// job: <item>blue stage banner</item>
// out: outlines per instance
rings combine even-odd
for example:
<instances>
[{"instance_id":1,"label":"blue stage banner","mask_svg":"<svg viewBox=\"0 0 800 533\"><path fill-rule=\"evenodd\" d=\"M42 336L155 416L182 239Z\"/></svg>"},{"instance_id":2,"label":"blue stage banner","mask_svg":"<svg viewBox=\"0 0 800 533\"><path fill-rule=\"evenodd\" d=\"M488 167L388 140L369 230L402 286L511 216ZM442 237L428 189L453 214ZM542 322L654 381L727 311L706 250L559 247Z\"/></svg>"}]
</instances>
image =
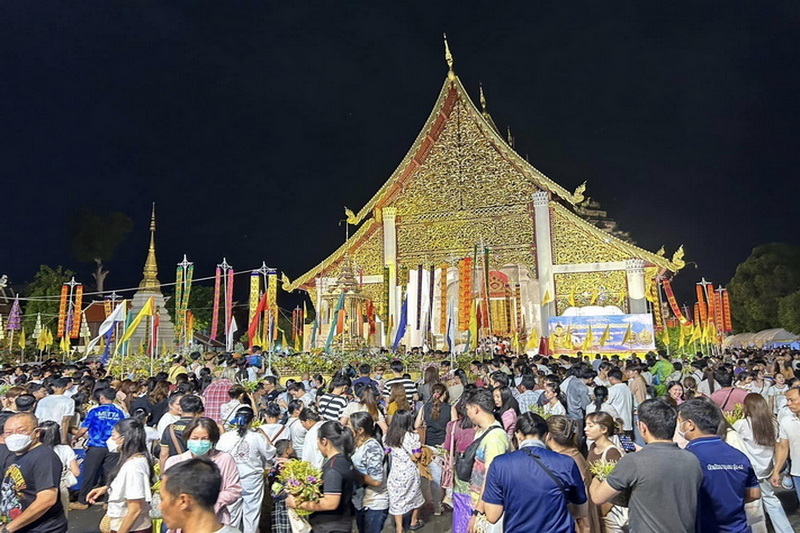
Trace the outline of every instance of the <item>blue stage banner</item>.
<instances>
[{"instance_id":1,"label":"blue stage banner","mask_svg":"<svg viewBox=\"0 0 800 533\"><path fill-rule=\"evenodd\" d=\"M571 354L581 351L587 355L598 353L616 354L625 353L641 353L655 349L654 328L652 314L639 314L608 315L596 316L561 316L549 318L549 337L550 349L554 355Z\"/></svg>"}]
</instances>

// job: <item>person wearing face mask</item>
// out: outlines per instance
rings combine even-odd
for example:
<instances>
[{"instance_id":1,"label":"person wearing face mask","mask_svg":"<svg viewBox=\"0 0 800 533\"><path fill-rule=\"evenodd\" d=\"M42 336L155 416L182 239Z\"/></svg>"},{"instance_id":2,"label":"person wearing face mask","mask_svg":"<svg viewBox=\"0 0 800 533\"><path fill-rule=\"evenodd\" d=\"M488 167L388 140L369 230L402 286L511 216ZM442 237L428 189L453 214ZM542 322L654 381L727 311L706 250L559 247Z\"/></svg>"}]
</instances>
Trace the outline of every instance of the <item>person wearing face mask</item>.
<instances>
[{"instance_id":1,"label":"person wearing face mask","mask_svg":"<svg viewBox=\"0 0 800 533\"><path fill-rule=\"evenodd\" d=\"M117 456L112 454L107 447L107 441L115 425L126 417L120 408L114 405L116 391L112 388L103 388L96 393L99 405L88 412L75 438L77 439L88 433L87 449L83 465L83 478L77 501L70 504L70 510L86 510L88 506L86 498L91 489L96 486L98 481L103 485L107 484L105 480L116 462Z\"/></svg>"},{"instance_id":2,"label":"person wearing face mask","mask_svg":"<svg viewBox=\"0 0 800 533\"><path fill-rule=\"evenodd\" d=\"M9 418L4 427L4 434L6 446L13 455L3 477L0 492L0 520L5 523L0 528L0 533L45 531L49 533L66 533L68 528L66 516L59 495L62 466L56 454L49 447L40 445L37 427L38 421L32 413L20 413Z\"/></svg>"},{"instance_id":3,"label":"person wearing face mask","mask_svg":"<svg viewBox=\"0 0 800 533\"><path fill-rule=\"evenodd\" d=\"M165 463L164 471L175 465L196 457L209 457L218 467L222 477L222 483L217 501L214 510L219 521L224 524L231 524L231 519L228 507L241 499L242 495L242 490L239 473L236 463L230 454L214 449L220 438L219 426L208 417L198 417L191 421L183 431L183 439L187 448L186 452L168 458Z\"/></svg>"},{"instance_id":4,"label":"person wearing face mask","mask_svg":"<svg viewBox=\"0 0 800 533\"><path fill-rule=\"evenodd\" d=\"M153 471L147 456L146 434L143 423L134 418L128 418L115 425L107 442L108 449L119 456L116 471L112 474L108 485L96 488L89 492L86 499L93 504L103 495L108 494L108 511L111 531L119 533L152 533L152 523L150 518L151 486Z\"/></svg>"}]
</instances>

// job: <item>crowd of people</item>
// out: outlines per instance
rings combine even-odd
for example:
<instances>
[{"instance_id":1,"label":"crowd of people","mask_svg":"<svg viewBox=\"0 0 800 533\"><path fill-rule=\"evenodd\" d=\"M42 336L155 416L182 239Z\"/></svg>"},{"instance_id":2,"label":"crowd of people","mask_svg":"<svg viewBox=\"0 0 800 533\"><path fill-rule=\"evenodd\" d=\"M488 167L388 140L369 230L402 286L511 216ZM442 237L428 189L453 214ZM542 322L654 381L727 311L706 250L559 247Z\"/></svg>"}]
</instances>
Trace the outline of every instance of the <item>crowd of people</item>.
<instances>
[{"instance_id":1,"label":"crowd of people","mask_svg":"<svg viewBox=\"0 0 800 533\"><path fill-rule=\"evenodd\" d=\"M69 514L83 512L93 504L106 507L100 530L120 533L182 530L187 533L290 532L304 526L315 532L401 533L423 529L432 516L449 515L454 533L493 531L604 532L766 532L768 521L777 533L794 531L775 491L800 490L800 353L784 350L754 350L709 357L699 354L690 361L674 360L665 353L627 356L500 356L472 361L468 368L452 368L447 354L432 354L432 362L411 373L398 358L377 369L356 361L331 376L303 374L286 380L269 372L259 348L249 352L177 356L168 370L142 380L110 375L100 362L65 364L54 361L0 370L5 389L0 414L0 532L67 532ZM273 486L283 468L294 460L306 461L322 472L321 497L308 501Z\"/></svg>"}]
</instances>

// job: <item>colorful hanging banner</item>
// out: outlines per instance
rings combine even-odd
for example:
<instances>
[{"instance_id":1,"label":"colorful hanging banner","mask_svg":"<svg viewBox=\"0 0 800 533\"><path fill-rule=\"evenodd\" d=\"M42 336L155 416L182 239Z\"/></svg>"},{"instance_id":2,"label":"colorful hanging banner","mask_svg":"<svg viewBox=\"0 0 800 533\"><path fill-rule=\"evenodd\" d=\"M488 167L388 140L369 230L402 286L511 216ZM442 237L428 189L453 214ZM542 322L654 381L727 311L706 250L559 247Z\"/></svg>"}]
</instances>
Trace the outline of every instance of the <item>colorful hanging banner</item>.
<instances>
[{"instance_id":1,"label":"colorful hanging banner","mask_svg":"<svg viewBox=\"0 0 800 533\"><path fill-rule=\"evenodd\" d=\"M708 320L708 309L705 301L705 297L703 285L698 283L696 286L698 308L700 319L700 324L704 327Z\"/></svg>"},{"instance_id":2,"label":"colorful hanging banner","mask_svg":"<svg viewBox=\"0 0 800 533\"><path fill-rule=\"evenodd\" d=\"M267 303L271 318L274 325L273 330L273 334L271 340L277 340L278 327L277 329L278 319L277 292L277 270L272 269L268 273L267 278L268 282L267 291L268 296L267 299Z\"/></svg>"},{"instance_id":3,"label":"colorful hanging banner","mask_svg":"<svg viewBox=\"0 0 800 533\"><path fill-rule=\"evenodd\" d=\"M215 272L215 277L214 294L212 312L212 322L211 327L210 340L216 340L218 327L219 313L219 304L221 284L221 269L218 265Z\"/></svg>"},{"instance_id":4,"label":"colorful hanging banner","mask_svg":"<svg viewBox=\"0 0 800 533\"><path fill-rule=\"evenodd\" d=\"M419 263L417 270L417 288L416 315L416 325L415 330L420 330L421 329L423 293L423 265Z\"/></svg>"},{"instance_id":5,"label":"colorful hanging banner","mask_svg":"<svg viewBox=\"0 0 800 533\"><path fill-rule=\"evenodd\" d=\"M381 308L381 318L383 322L388 322L389 310L390 294L389 296L390 288L390 275L391 269L386 265L383 269L383 300Z\"/></svg>"},{"instance_id":6,"label":"colorful hanging banner","mask_svg":"<svg viewBox=\"0 0 800 533\"><path fill-rule=\"evenodd\" d=\"M19 300L19 296L17 296L14 301L8 317L7 329L11 331L19 331L21 328L21 310Z\"/></svg>"},{"instance_id":7,"label":"colorful hanging banner","mask_svg":"<svg viewBox=\"0 0 800 533\"><path fill-rule=\"evenodd\" d=\"M726 333L732 332L732 323L729 296L727 289L723 289L722 294L722 300L723 316L724 326L723 328Z\"/></svg>"},{"instance_id":8,"label":"colorful hanging banner","mask_svg":"<svg viewBox=\"0 0 800 533\"><path fill-rule=\"evenodd\" d=\"M80 332L82 313L83 285L81 284L76 285L73 303L73 312L70 335L70 338L76 339L80 337Z\"/></svg>"},{"instance_id":9,"label":"colorful hanging banner","mask_svg":"<svg viewBox=\"0 0 800 533\"><path fill-rule=\"evenodd\" d=\"M717 312L715 307L715 303L716 299L715 296L714 287L712 283L710 283L705 286L706 296L708 311L709 322L717 323Z\"/></svg>"},{"instance_id":10,"label":"colorful hanging banner","mask_svg":"<svg viewBox=\"0 0 800 533\"><path fill-rule=\"evenodd\" d=\"M440 304L439 326L438 331L443 334L446 333L448 318L448 300L449 302L447 291L447 265L443 264L440 268L439 292L440 294L439 298Z\"/></svg>"},{"instance_id":11,"label":"colorful hanging banner","mask_svg":"<svg viewBox=\"0 0 800 533\"><path fill-rule=\"evenodd\" d=\"M174 326L176 334L176 340L180 345L180 340L182 339L183 321L182 305L183 299L184 275L184 266L182 263L178 263L176 268L175 301L175 309Z\"/></svg>"},{"instance_id":12,"label":"colorful hanging banner","mask_svg":"<svg viewBox=\"0 0 800 533\"><path fill-rule=\"evenodd\" d=\"M249 308L248 323L251 323L254 317L257 313L257 309L259 304L260 284L260 274L258 270L251 271L249 298Z\"/></svg>"},{"instance_id":13,"label":"colorful hanging banner","mask_svg":"<svg viewBox=\"0 0 800 533\"><path fill-rule=\"evenodd\" d=\"M663 279L662 284L667 300L674 315L682 326L690 326L691 322L684 316L679 307L675 298L671 285L671 281L668 279Z\"/></svg>"},{"instance_id":14,"label":"colorful hanging banner","mask_svg":"<svg viewBox=\"0 0 800 533\"><path fill-rule=\"evenodd\" d=\"M62 284L59 306L57 334L58 337L63 337L65 333L66 328L69 287L67 284Z\"/></svg>"},{"instance_id":15,"label":"colorful hanging banner","mask_svg":"<svg viewBox=\"0 0 800 533\"><path fill-rule=\"evenodd\" d=\"M225 304L226 332L231 332L231 322L233 318L232 309L233 311L233 297L234 275L234 271L231 266L227 271L225 290Z\"/></svg>"},{"instance_id":16,"label":"colorful hanging banner","mask_svg":"<svg viewBox=\"0 0 800 533\"><path fill-rule=\"evenodd\" d=\"M458 329L463 331L469 328L469 323L471 310L472 296L472 260L469 256L460 260L458 264L459 297L458 302Z\"/></svg>"}]
</instances>

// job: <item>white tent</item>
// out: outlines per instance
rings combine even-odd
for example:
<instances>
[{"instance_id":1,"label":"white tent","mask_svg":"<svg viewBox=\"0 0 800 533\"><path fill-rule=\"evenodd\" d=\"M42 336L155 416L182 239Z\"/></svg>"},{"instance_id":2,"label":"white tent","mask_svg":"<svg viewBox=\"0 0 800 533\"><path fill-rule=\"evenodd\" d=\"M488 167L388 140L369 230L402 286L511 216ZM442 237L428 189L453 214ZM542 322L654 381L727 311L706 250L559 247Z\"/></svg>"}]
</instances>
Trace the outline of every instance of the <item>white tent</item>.
<instances>
[{"instance_id":1,"label":"white tent","mask_svg":"<svg viewBox=\"0 0 800 533\"><path fill-rule=\"evenodd\" d=\"M750 347L763 348L767 348L776 346L789 345L800 342L800 336L789 332L782 328L766 329L756 333L744 333L731 336L724 339L723 343L724 347L737 348Z\"/></svg>"}]
</instances>

